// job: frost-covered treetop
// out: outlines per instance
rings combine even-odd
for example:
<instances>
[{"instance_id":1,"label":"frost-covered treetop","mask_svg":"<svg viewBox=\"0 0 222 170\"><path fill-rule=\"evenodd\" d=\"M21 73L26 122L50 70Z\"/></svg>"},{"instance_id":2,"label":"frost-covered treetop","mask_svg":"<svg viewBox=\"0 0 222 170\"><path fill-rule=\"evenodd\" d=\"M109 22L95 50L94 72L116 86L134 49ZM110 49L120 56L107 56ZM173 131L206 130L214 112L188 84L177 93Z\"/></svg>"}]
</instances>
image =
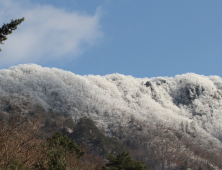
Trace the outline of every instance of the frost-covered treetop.
<instances>
[{"instance_id":1,"label":"frost-covered treetop","mask_svg":"<svg viewBox=\"0 0 222 170\"><path fill-rule=\"evenodd\" d=\"M137 78L120 74L112 74L104 76L87 75L83 76L77 75L71 72L55 68L42 67L35 64L24 64L0 70L0 94L7 96L14 93L20 95L25 93L31 96L35 101L41 103L45 109L53 108L54 111L72 115L73 119L77 121L81 116L89 116L96 121L98 126L103 126L108 129L107 125L111 123L114 126L126 126L129 121L133 118L145 123L161 122L168 126L191 133L197 133L213 140L217 143L219 143L218 139L221 134L222 116L221 112L222 110L222 79L218 76L207 76L190 73L175 76L174 77Z\"/></svg>"}]
</instances>

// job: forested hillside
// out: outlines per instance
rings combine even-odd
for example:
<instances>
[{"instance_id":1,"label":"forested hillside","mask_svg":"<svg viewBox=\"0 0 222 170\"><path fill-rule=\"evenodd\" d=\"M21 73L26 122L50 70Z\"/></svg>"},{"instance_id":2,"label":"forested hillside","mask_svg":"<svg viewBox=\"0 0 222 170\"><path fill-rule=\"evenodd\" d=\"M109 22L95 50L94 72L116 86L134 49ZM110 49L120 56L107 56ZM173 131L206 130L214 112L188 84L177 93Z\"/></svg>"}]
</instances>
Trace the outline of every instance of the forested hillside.
<instances>
[{"instance_id":1,"label":"forested hillside","mask_svg":"<svg viewBox=\"0 0 222 170\"><path fill-rule=\"evenodd\" d=\"M129 149L135 159L145 162L149 169L179 169L183 166L185 161L189 162L187 167L198 170L200 165L203 169L221 169L222 165L221 161L222 157L221 131L222 121L221 113L222 109L221 101L222 93L222 78L215 76L208 77L191 73L169 77L145 78L136 78L119 74L114 74L103 76L82 76L66 71L54 68L46 68L33 64L17 65L8 69L0 70L0 93L2 97L1 109L2 111L2 119L13 110L32 117L37 117L42 120L43 125L49 136L59 130L63 129L62 132L79 144L84 144L93 149L92 154L96 154L104 158L107 153L115 153L120 148ZM92 125L92 128L84 127L84 125ZM110 137L111 145L105 137ZM31 102L30 108L26 108L29 102ZM63 128L66 125L70 127Z\"/></svg>"}]
</instances>

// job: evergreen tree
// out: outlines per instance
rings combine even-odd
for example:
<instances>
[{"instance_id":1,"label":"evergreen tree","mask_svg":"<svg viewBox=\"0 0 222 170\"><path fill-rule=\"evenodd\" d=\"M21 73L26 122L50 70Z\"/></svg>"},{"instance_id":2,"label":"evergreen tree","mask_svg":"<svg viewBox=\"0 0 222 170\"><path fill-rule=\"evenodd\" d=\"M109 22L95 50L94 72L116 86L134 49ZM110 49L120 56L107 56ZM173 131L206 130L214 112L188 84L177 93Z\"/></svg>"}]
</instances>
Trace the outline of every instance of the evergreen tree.
<instances>
[{"instance_id":1,"label":"evergreen tree","mask_svg":"<svg viewBox=\"0 0 222 170\"><path fill-rule=\"evenodd\" d=\"M45 149L43 153L44 154L46 155L46 158L41 159L38 164L35 164L35 167L42 170L67 170L67 164L66 159L65 161L66 156L70 155L74 156L79 159L80 158L83 156L84 156L85 152L81 152L79 146L68 138L67 136L63 137L61 133L62 132L56 132L52 137L47 139L47 143L45 145Z\"/></svg>"},{"instance_id":2,"label":"evergreen tree","mask_svg":"<svg viewBox=\"0 0 222 170\"><path fill-rule=\"evenodd\" d=\"M145 165L144 166L144 162L137 161L131 158L130 153L128 152L124 152L116 156L110 154L106 155L106 156L109 161L110 162L104 165L103 170L144 170L148 167Z\"/></svg>"},{"instance_id":3,"label":"evergreen tree","mask_svg":"<svg viewBox=\"0 0 222 170\"><path fill-rule=\"evenodd\" d=\"M81 152L79 147L76 143L72 141L66 136L63 137L61 132L56 132L58 133L55 133L52 137L48 139L49 146L52 147L60 146L67 152L75 154L77 158L80 158L85 155L85 152Z\"/></svg>"},{"instance_id":4,"label":"evergreen tree","mask_svg":"<svg viewBox=\"0 0 222 170\"><path fill-rule=\"evenodd\" d=\"M5 35L11 34L13 32L11 31L17 29L17 25L18 25L22 22L23 22L25 18L23 16L23 18L15 20L14 22L12 19L10 24L5 24L1 27L3 28L0 28L0 43L3 44L2 41L8 40L7 39L7 37ZM2 51L1 48L0 51Z\"/></svg>"},{"instance_id":5,"label":"evergreen tree","mask_svg":"<svg viewBox=\"0 0 222 170\"><path fill-rule=\"evenodd\" d=\"M71 133L67 132L64 130L61 132L66 135L71 139L74 140L78 145L83 144L90 143L90 152L95 154L95 153L100 155L101 156L105 155L109 153L114 154L112 153L116 153L118 154L123 152L127 150L129 150L126 146L120 143L119 143L117 139L108 137L103 134L95 124L92 119L91 119L87 117L84 117L80 118L78 123L75 126L75 130Z\"/></svg>"},{"instance_id":6,"label":"evergreen tree","mask_svg":"<svg viewBox=\"0 0 222 170\"><path fill-rule=\"evenodd\" d=\"M188 164L187 160L183 163L185 164L181 166L181 170L187 170L188 168Z\"/></svg>"},{"instance_id":7,"label":"evergreen tree","mask_svg":"<svg viewBox=\"0 0 222 170\"><path fill-rule=\"evenodd\" d=\"M199 164L199 169L197 170L203 170L201 166Z\"/></svg>"},{"instance_id":8,"label":"evergreen tree","mask_svg":"<svg viewBox=\"0 0 222 170\"><path fill-rule=\"evenodd\" d=\"M51 124L50 123L49 119L46 119L44 126L47 128L50 127Z\"/></svg>"},{"instance_id":9,"label":"evergreen tree","mask_svg":"<svg viewBox=\"0 0 222 170\"><path fill-rule=\"evenodd\" d=\"M75 127L75 124L72 118L70 117L66 119L63 126L65 126L72 129Z\"/></svg>"},{"instance_id":10,"label":"evergreen tree","mask_svg":"<svg viewBox=\"0 0 222 170\"><path fill-rule=\"evenodd\" d=\"M20 160L16 158L13 160L13 163L10 169L13 170L25 170L25 169L24 165L22 165L20 164Z\"/></svg>"}]
</instances>

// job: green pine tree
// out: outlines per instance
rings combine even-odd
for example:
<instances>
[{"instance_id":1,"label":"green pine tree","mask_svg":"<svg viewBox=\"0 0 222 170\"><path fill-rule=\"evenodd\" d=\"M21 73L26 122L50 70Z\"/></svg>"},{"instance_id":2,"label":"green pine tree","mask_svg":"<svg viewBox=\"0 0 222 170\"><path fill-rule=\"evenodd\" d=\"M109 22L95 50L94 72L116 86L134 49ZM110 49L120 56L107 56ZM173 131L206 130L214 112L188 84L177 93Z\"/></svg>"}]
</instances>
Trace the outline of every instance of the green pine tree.
<instances>
[{"instance_id":1,"label":"green pine tree","mask_svg":"<svg viewBox=\"0 0 222 170\"><path fill-rule=\"evenodd\" d=\"M69 139L68 138L67 136L63 137L61 133L62 132L56 132L52 137L47 139L47 143L44 145L45 149L44 153L47 157L47 162L46 159L39 160L39 163L34 166L37 168L43 170L67 170L67 163L65 159L67 155L71 154L77 158L79 159L80 158L84 156L85 152L81 152L81 151L78 145L74 142Z\"/></svg>"},{"instance_id":2,"label":"green pine tree","mask_svg":"<svg viewBox=\"0 0 222 170\"><path fill-rule=\"evenodd\" d=\"M126 151L120 154L115 157L115 156L110 154L106 155L106 156L109 161L110 162L104 165L103 170L144 170L148 167L145 165L144 166L144 162L137 161L131 158L130 153Z\"/></svg>"},{"instance_id":3,"label":"green pine tree","mask_svg":"<svg viewBox=\"0 0 222 170\"><path fill-rule=\"evenodd\" d=\"M11 34L13 32L11 31L17 29L17 25L18 25L22 22L23 22L25 18L23 16L23 18L15 20L16 21L11 20L11 23L7 24L5 24L1 27L3 28L0 28L0 43L3 44L2 41L8 40L7 39L7 37L5 35ZM0 51L2 51L1 48Z\"/></svg>"},{"instance_id":4,"label":"green pine tree","mask_svg":"<svg viewBox=\"0 0 222 170\"><path fill-rule=\"evenodd\" d=\"M48 139L49 146L53 147L58 146L60 146L67 152L75 154L77 158L80 158L84 156L85 154L85 152L81 152L79 147L76 143L72 141L66 136L63 137L61 132L56 132L58 133L55 133L52 137Z\"/></svg>"},{"instance_id":5,"label":"green pine tree","mask_svg":"<svg viewBox=\"0 0 222 170\"><path fill-rule=\"evenodd\" d=\"M25 170L25 167L22 165L21 164L19 159L17 158L16 157L13 161L13 165L12 163L10 170Z\"/></svg>"},{"instance_id":6,"label":"green pine tree","mask_svg":"<svg viewBox=\"0 0 222 170\"><path fill-rule=\"evenodd\" d=\"M188 168L188 164L187 160L183 163L185 164L181 166L181 170L187 170Z\"/></svg>"},{"instance_id":7,"label":"green pine tree","mask_svg":"<svg viewBox=\"0 0 222 170\"><path fill-rule=\"evenodd\" d=\"M72 129L75 127L75 124L72 118L70 117L69 117L64 121L64 125L62 125Z\"/></svg>"},{"instance_id":8,"label":"green pine tree","mask_svg":"<svg viewBox=\"0 0 222 170\"><path fill-rule=\"evenodd\" d=\"M199 164L199 170L203 170L201 166Z\"/></svg>"}]
</instances>

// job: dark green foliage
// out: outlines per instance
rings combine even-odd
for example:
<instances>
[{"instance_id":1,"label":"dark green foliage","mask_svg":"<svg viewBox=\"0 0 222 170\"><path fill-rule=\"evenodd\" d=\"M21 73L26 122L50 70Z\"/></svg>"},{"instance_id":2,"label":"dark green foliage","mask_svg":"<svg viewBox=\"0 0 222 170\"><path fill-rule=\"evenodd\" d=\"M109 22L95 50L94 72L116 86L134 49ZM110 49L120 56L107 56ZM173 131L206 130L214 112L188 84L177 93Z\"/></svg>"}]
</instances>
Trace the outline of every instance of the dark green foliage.
<instances>
[{"instance_id":1,"label":"dark green foliage","mask_svg":"<svg viewBox=\"0 0 222 170\"><path fill-rule=\"evenodd\" d=\"M61 113L57 112L56 113L52 111L51 113L50 111L50 117L54 119L57 118L59 118L63 116Z\"/></svg>"},{"instance_id":2,"label":"dark green foliage","mask_svg":"<svg viewBox=\"0 0 222 170\"><path fill-rule=\"evenodd\" d=\"M197 170L203 170L201 166L199 164L199 169Z\"/></svg>"},{"instance_id":3,"label":"dark green foliage","mask_svg":"<svg viewBox=\"0 0 222 170\"><path fill-rule=\"evenodd\" d=\"M3 28L0 28L0 43L3 44L2 41L8 40L7 39L7 37L5 35L11 34L13 32L11 31L17 29L17 25L18 25L22 22L23 22L25 18L23 16L23 18L15 20L14 22L12 19L10 24L5 24L1 27ZM1 52L1 48L0 50Z\"/></svg>"},{"instance_id":4,"label":"dark green foliage","mask_svg":"<svg viewBox=\"0 0 222 170\"><path fill-rule=\"evenodd\" d=\"M131 124L135 122L135 117L133 116L131 116L131 120L128 122L131 123Z\"/></svg>"},{"instance_id":5,"label":"dark green foliage","mask_svg":"<svg viewBox=\"0 0 222 170\"><path fill-rule=\"evenodd\" d=\"M183 136L183 132L179 131L176 131L175 135L179 138L177 139L180 139L181 140Z\"/></svg>"},{"instance_id":6,"label":"dark green foliage","mask_svg":"<svg viewBox=\"0 0 222 170\"><path fill-rule=\"evenodd\" d=\"M128 149L127 147L121 144L114 138L110 138L105 136L97 127L91 119L86 117L82 117L77 124L76 123L75 130L71 133L67 133L63 131L63 133L67 135L70 139L74 140L77 144L86 144L86 145L90 144L90 150L95 153L100 154L98 155L103 156L107 154L108 153L120 153Z\"/></svg>"},{"instance_id":7,"label":"dark green foliage","mask_svg":"<svg viewBox=\"0 0 222 170\"><path fill-rule=\"evenodd\" d=\"M57 150L53 148L47 147L46 145L47 151L46 149L45 153L47 156L48 161L47 164L45 159L43 159L39 160L39 163L34 166L38 169L45 170L67 170L67 164L65 160L66 154L64 150L65 149L61 149Z\"/></svg>"},{"instance_id":8,"label":"dark green foliage","mask_svg":"<svg viewBox=\"0 0 222 170\"><path fill-rule=\"evenodd\" d=\"M61 132L56 132L58 133L55 133L52 137L48 139L49 146L51 147L60 146L67 152L75 154L75 156L78 158L82 158L80 157L84 156L85 152L81 152L79 147L76 143L72 141L66 136L63 137Z\"/></svg>"},{"instance_id":9,"label":"dark green foliage","mask_svg":"<svg viewBox=\"0 0 222 170\"><path fill-rule=\"evenodd\" d=\"M128 152L124 152L116 156L109 154L106 156L109 161L110 162L104 165L103 170L144 170L148 167L145 165L144 166L144 162L137 161L131 158L130 153Z\"/></svg>"},{"instance_id":10,"label":"dark green foliage","mask_svg":"<svg viewBox=\"0 0 222 170\"><path fill-rule=\"evenodd\" d=\"M80 158L84 156L85 152L81 152L81 151L78 145L72 141L66 136L63 137L61 133L62 132L57 132L51 137L47 139L47 142L44 147L45 147L44 155L45 154L47 158L47 161L46 160L46 159L39 160L39 164L34 165L38 168L44 170L67 170L67 163L65 160L66 156L70 155L74 156L79 159Z\"/></svg>"},{"instance_id":11,"label":"dark green foliage","mask_svg":"<svg viewBox=\"0 0 222 170\"><path fill-rule=\"evenodd\" d=\"M3 112L0 112L0 121L2 121L6 119L5 117L6 117Z\"/></svg>"},{"instance_id":12,"label":"dark green foliage","mask_svg":"<svg viewBox=\"0 0 222 170\"><path fill-rule=\"evenodd\" d=\"M13 170L25 170L25 169L24 165L22 165L20 164L20 160L16 158L17 159L14 159L13 163L10 169Z\"/></svg>"},{"instance_id":13,"label":"dark green foliage","mask_svg":"<svg viewBox=\"0 0 222 170\"><path fill-rule=\"evenodd\" d=\"M67 127L73 129L75 126L75 124L72 118L68 117L70 118L66 118L63 124L64 127Z\"/></svg>"},{"instance_id":14,"label":"dark green foliage","mask_svg":"<svg viewBox=\"0 0 222 170\"><path fill-rule=\"evenodd\" d=\"M36 113L33 111L29 111L28 113L31 117L35 117Z\"/></svg>"},{"instance_id":15,"label":"dark green foliage","mask_svg":"<svg viewBox=\"0 0 222 170\"><path fill-rule=\"evenodd\" d=\"M45 110L43 106L41 104L37 103L34 105L34 109L38 111L39 112L45 112Z\"/></svg>"},{"instance_id":16,"label":"dark green foliage","mask_svg":"<svg viewBox=\"0 0 222 170\"><path fill-rule=\"evenodd\" d=\"M44 127L45 125L46 128L50 127L51 123L50 123L49 119L46 119Z\"/></svg>"},{"instance_id":17,"label":"dark green foliage","mask_svg":"<svg viewBox=\"0 0 222 170\"><path fill-rule=\"evenodd\" d=\"M52 128L56 128L58 126L56 122L57 121L49 120L51 119L46 119L44 127L45 127L47 131L47 129L50 130Z\"/></svg>"},{"instance_id":18,"label":"dark green foliage","mask_svg":"<svg viewBox=\"0 0 222 170\"><path fill-rule=\"evenodd\" d=\"M57 127L57 124L54 120L51 125L52 129L53 128Z\"/></svg>"},{"instance_id":19,"label":"dark green foliage","mask_svg":"<svg viewBox=\"0 0 222 170\"><path fill-rule=\"evenodd\" d=\"M14 109L15 108L11 105L9 105L5 110L8 112Z\"/></svg>"},{"instance_id":20,"label":"dark green foliage","mask_svg":"<svg viewBox=\"0 0 222 170\"><path fill-rule=\"evenodd\" d=\"M185 164L181 166L181 170L187 170L188 168L188 164L187 160L183 163Z\"/></svg>"},{"instance_id":21,"label":"dark green foliage","mask_svg":"<svg viewBox=\"0 0 222 170\"><path fill-rule=\"evenodd\" d=\"M144 126L140 125L139 131L143 131L143 127Z\"/></svg>"},{"instance_id":22,"label":"dark green foliage","mask_svg":"<svg viewBox=\"0 0 222 170\"><path fill-rule=\"evenodd\" d=\"M48 112L52 112L51 113L54 111L52 110L54 109L50 108L49 107Z\"/></svg>"}]
</instances>

